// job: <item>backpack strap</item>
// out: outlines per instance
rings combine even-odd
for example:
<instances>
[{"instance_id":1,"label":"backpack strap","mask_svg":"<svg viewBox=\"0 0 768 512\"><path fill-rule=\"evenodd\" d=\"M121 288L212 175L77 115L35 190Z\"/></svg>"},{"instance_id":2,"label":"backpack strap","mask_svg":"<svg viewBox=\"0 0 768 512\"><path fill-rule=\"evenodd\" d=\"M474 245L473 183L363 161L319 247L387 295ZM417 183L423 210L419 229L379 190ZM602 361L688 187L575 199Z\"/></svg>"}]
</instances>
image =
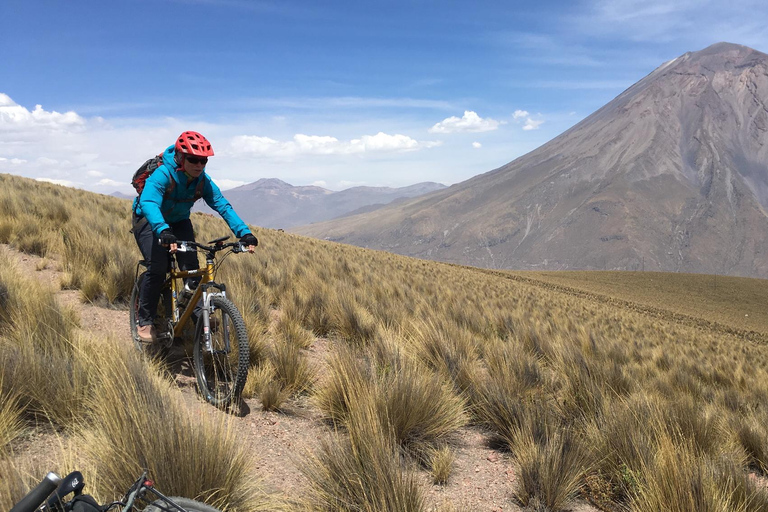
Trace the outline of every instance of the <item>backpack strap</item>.
<instances>
[{"instance_id":1,"label":"backpack strap","mask_svg":"<svg viewBox=\"0 0 768 512\"><path fill-rule=\"evenodd\" d=\"M164 195L164 199L170 199L172 196L173 192L175 188L175 181L172 175L169 176L170 180L170 184L166 189Z\"/></svg>"},{"instance_id":2,"label":"backpack strap","mask_svg":"<svg viewBox=\"0 0 768 512\"><path fill-rule=\"evenodd\" d=\"M203 191L205 183L205 179L202 174L199 181L196 187L194 197L190 199L174 199L174 201L178 203L183 202L195 202L200 199L203 195ZM171 199L176 185L173 176L170 176L170 185L166 189L166 191L164 195L164 199Z\"/></svg>"}]
</instances>

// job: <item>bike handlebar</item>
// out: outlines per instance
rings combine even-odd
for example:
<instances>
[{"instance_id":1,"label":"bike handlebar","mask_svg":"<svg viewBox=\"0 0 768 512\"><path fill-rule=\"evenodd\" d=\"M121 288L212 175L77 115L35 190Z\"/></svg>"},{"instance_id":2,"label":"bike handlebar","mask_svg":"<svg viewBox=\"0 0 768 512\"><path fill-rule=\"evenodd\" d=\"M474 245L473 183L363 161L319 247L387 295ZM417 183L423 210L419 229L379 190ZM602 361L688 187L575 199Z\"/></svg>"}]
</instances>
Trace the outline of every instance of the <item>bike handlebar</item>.
<instances>
[{"instance_id":1,"label":"bike handlebar","mask_svg":"<svg viewBox=\"0 0 768 512\"><path fill-rule=\"evenodd\" d=\"M192 241L177 241L177 252L195 252L199 249L208 252L217 252L228 248L232 248L232 252L238 253L243 252L247 252L247 246L240 242L232 242L224 244L207 245Z\"/></svg>"},{"instance_id":2,"label":"bike handlebar","mask_svg":"<svg viewBox=\"0 0 768 512\"><path fill-rule=\"evenodd\" d=\"M43 479L43 480L13 507L10 512L34 512L58 486L61 481L60 477L51 471Z\"/></svg>"}]
</instances>

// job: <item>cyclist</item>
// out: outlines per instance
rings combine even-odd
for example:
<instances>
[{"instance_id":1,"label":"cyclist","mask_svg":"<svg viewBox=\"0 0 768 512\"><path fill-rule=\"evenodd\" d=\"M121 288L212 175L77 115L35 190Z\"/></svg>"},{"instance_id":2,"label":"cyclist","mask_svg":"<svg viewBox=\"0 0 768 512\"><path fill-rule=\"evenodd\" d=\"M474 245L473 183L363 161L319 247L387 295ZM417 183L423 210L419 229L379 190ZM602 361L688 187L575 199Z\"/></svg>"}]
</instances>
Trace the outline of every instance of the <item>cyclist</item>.
<instances>
[{"instance_id":1,"label":"cyclist","mask_svg":"<svg viewBox=\"0 0 768 512\"><path fill-rule=\"evenodd\" d=\"M195 201L201 198L225 220L232 231L248 249L252 253L259 242L222 194L219 188L204 171L209 157L215 155L210 143L202 134L192 131L185 131L162 154L162 163L146 180L143 191L134 201L132 218L134 235L147 266L147 271L139 297L138 320L138 336L144 342L156 341L156 336L153 321L156 315L162 286L168 269L168 252L177 253L177 240L194 241L193 227L190 218L190 211ZM180 270L193 270L199 268L196 252L178 253L177 259ZM187 282L190 287L195 286L197 282Z\"/></svg>"}]
</instances>

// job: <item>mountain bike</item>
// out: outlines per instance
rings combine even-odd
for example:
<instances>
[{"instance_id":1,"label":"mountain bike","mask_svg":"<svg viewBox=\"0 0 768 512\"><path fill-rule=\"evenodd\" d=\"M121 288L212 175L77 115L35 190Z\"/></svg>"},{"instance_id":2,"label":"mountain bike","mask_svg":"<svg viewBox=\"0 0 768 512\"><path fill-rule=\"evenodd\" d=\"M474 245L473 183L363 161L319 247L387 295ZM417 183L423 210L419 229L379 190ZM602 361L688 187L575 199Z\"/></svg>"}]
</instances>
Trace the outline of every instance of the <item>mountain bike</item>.
<instances>
[{"instance_id":1,"label":"mountain bike","mask_svg":"<svg viewBox=\"0 0 768 512\"><path fill-rule=\"evenodd\" d=\"M147 478L146 471L139 477L120 500L102 505L98 504L92 496L81 493L85 485L82 474L78 471L74 471L62 479L56 474L51 472L34 488L12 508L10 512L33 512L39 509L42 512L106 512L115 507L121 507L121 512L130 512L141 509L145 512L221 512L215 508L201 502L187 498L166 496L156 489L153 482ZM148 494L156 498L150 502L147 498ZM75 495L69 501L64 499L71 494Z\"/></svg>"},{"instance_id":2,"label":"mountain bike","mask_svg":"<svg viewBox=\"0 0 768 512\"><path fill-rule=\"evenodd\" d=\"M192 316L194 310L198 308L194 337L193 365L199 391L207 401L218 407L226 407L238 400L246 381L249 363L249 346L245 323L238 309L226 296L226 285L214 281L216 271L225 257L233 253L248 252L240 242L224 243L229 237L224 236L207 243L177 241L178 252L197 252L198 249L206 253L206 266L199 269L184 271L178 270L176 259L169 253L170 262L168 274L162 288L154 324L158 340L150 344L141 340L138 335L138 319L139 295L146 272L141 272L141 268L147 266L144 260L139 261L136 270L136 276L130 300L130 321L132 337L138 350L147 353L172 346L176 336L180 336ZM183 280L200 277L200 282L192 292ZM228 250L219 261L215 261L217 252Z\"/></svg>"}]
</instances>

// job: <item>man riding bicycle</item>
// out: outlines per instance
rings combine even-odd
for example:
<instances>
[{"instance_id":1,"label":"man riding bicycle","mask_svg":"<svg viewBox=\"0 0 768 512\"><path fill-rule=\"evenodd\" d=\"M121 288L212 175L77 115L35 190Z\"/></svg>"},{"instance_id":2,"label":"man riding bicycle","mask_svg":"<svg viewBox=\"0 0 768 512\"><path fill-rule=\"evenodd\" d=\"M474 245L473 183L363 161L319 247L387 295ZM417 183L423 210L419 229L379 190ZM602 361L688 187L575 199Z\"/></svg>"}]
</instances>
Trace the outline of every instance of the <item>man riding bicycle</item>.
<instances>
[{"instance_id":1,"label":"man riding bicycle","mask_svg":"<svg viewBox=\"0 0 768 512\"><path fill-rule=\"evenodd\" d=\"M147 266L147 271L140 293L138 313L138 336L144 343L157 340L153 324L163 283L168 269L168 252L177 253L177 240L194 241L194 233L189 213L195 201L201 198L225 220L232 231L248 249L252 253L259 242L222 194L219 188L204 171L209 157L215 155L210 142L198 132L186 131L177 138L174 145L169 146L162 155L162 164L149 175L140 194L133 203L133 233ZM180 270L194 270L199 268L196 252L176 254ZM187 283L191 286L197 283Z\"/></svg>"}]
</instances>

